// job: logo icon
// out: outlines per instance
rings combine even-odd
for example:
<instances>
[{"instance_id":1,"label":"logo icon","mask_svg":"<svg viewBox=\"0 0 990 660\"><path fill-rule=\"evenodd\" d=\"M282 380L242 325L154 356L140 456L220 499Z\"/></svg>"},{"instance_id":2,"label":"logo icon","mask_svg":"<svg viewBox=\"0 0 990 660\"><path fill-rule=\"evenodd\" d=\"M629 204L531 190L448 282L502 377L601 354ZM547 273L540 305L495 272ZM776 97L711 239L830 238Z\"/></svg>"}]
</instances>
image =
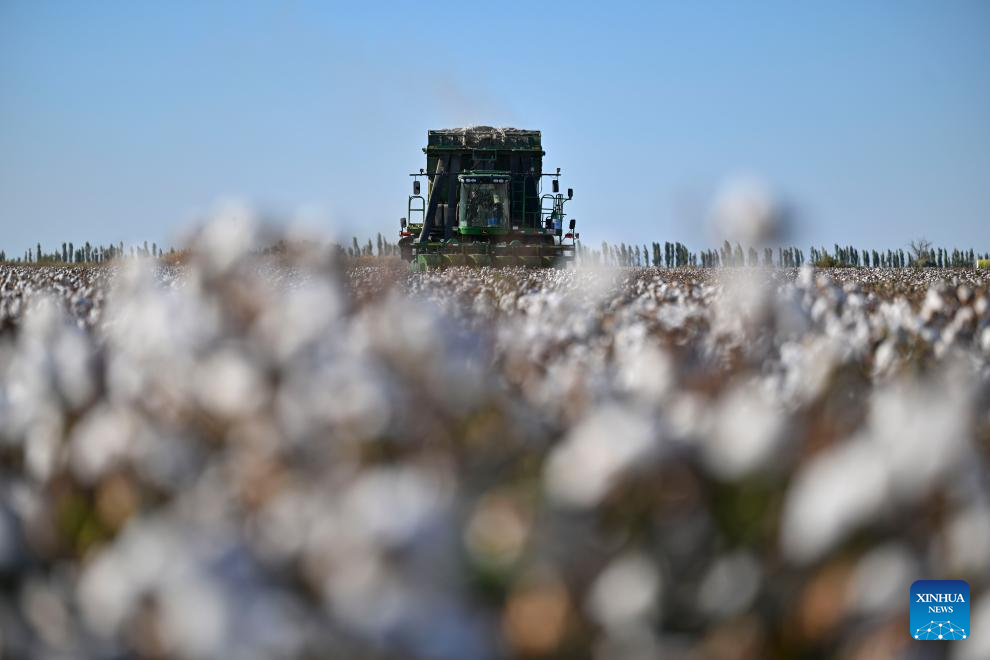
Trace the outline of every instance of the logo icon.
<instances>
[{"instance_id":1,"label":"logo icon","mask_svg":"<svg viewBox=\"0 0 990 660\"><path fill-rule=\"evenodd\" d=\"M950 641L967 639L970 634L970 588L967 582L960 580L918 580L911 585L910 625L912 638L917 640Z\"/></svg>"}]
</instances>

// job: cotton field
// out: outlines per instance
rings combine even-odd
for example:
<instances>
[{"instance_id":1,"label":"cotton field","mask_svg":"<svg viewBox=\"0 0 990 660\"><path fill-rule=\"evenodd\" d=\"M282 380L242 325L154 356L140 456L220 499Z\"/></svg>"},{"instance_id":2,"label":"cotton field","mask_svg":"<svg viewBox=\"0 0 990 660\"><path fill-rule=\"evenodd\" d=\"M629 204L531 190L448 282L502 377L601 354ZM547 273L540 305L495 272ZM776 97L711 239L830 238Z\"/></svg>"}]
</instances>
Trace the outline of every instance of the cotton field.
<instances>
[{"instance_id":1,"label":"cotton field","mask_svg":"<svg viewBox=\"0 0 990 660\"><path fill-rule=\"evenodd\" d=\"M973 589L973 637L949 649L954 658L990 658L990 279L984 270L701 269L449 270L412 275L396 262L349 264L313 246L259 258L251 228L203 231L183 264L168 266L149 260L93 268L0 266L0 657L367 658L383 659L896 657L909 654L908 587L921 578L965 579Z\"/></svg>"}]
</instances>

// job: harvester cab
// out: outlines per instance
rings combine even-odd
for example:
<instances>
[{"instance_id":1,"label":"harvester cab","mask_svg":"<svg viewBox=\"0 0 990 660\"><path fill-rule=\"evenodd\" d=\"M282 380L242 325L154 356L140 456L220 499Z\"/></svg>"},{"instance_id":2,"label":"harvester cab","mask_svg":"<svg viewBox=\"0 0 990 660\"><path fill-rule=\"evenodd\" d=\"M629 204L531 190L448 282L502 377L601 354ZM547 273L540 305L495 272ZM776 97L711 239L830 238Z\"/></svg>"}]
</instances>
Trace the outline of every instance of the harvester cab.
<instances>
[{"instance_id":1,"label":"harvester cab","mask_svg":"<svg viewBox=\"0 0 990 660\"><path fill-rule=\"evenodd\" d=\"M573 198L573 190L569 189L566 196L560 193L560 169L548 174L542 172L541 132L507 128L471 127L467 128L428 131L426 169L413 174L413 192L408 198L406 217L400 221L400 254L417 269L422 270L458 265L493 266L562 267L573 260L578 238L574 220L570 219L566 229L564 204ZM541 194L544 177L552 180L552 193ZM422 195L421 178L427 181L427 195Z\"/></svg>"}]
</instances>

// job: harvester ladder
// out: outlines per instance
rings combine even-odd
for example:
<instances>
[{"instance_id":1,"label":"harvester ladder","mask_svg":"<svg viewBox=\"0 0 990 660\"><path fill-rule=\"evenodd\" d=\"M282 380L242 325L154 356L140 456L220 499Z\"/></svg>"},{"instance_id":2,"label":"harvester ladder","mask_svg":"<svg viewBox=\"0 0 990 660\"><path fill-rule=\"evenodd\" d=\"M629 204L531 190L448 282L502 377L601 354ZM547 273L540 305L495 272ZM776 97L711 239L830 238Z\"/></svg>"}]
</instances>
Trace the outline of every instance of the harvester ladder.
<instances>
[{"instance_id":1,"label":"harvester ladder","mask_svg":"<svg viewBox=\"0 0 990 660\"><path fill-rule=\"evenodd\" d=\"M526 199L525 190L525 175L513 174L510 196L510 209L517 210L517 215L513 219L514 223L519 226L523 226L525 222L525 203Z\"/></svg>"},{"instance_id":2,"label":"harvester ladder","mask_svg":"<svg viewBox=\"0 0 990 660\"><path fill-rule=\"evenodd\" d=\"M425 220L427 207L426 200L422 195L410 195L408 199L407 210L407 216L409 224L422 224ZM419 214L419 223L414 222L413 217L414 212ZM419 205L414 205L414 200L419 200Z\"/></svg>"},{"instance_id":3,"label":"harvester ladder","mask_svg":"<svg viewBox=\"0 0 990 660\"><path fill-rule=\"evenodd\" d=\"M541 218L544 223L548 219L552 220L556 228L556 221L559 220L562 226L565 214L563 210L564 201L564 197L562 193L552 194L547 193L541 197ZM547 206L546 201L549 199L551 203Z\"/></svg>"}]
</instances>

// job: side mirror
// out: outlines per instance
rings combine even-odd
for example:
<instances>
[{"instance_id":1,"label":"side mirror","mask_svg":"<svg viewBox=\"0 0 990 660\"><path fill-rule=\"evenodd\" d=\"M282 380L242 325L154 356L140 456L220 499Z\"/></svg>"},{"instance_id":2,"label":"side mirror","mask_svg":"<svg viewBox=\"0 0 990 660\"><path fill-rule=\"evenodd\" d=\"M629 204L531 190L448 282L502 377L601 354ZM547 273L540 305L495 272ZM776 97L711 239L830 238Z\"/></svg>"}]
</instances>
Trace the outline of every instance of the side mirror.
<instances>
[{"instance_id":1,"label":"side mirror","mask_svg":"<svg viewBox=\"0 0 990 660\"><path fill-rule=\"evenodd\" d=\"M576 224L576 220L572 218L569 222L569 226L570 230L574 231Z\"/></svg>"},{"instance_id":2,"label":"side mirror","mask_svg":"<svg viewBox=\"0 0 990 660\"><path fill-rule=\"evenodd\" d=\"M573 189L568 187L567 194L568 199L572 199L573 197Z\"/></svg>"},{"instance_id":3,"label":"side mirror","mask_svg":"<svg viewBox=\"0 0 990 660\"><path fill-rule=\"evenodd\" d=\"M420 195L420 183L418 179L413 180L413 194L416 195Z\"/></svg>"},{"instance_id":4,"label":"side mirror","mask_svg":"<svg viewBox=\"0 0 990 660\"><path fill-rule=\"evenodd\" d=\"M407 226L407 220L405 217L401 217L403 218L400 218L400 227L404 230Z\"/></svg>"},{"instance_id":5,"label":"side mirror","mask_svg":"<svg viewBox=\"0 0 990 660\"><path fill-rule=\"evenodd\" d=\"M559 193L559 180L553 178L552 183L552 192L555 193Z\"/></svg>"}]
</instances>

